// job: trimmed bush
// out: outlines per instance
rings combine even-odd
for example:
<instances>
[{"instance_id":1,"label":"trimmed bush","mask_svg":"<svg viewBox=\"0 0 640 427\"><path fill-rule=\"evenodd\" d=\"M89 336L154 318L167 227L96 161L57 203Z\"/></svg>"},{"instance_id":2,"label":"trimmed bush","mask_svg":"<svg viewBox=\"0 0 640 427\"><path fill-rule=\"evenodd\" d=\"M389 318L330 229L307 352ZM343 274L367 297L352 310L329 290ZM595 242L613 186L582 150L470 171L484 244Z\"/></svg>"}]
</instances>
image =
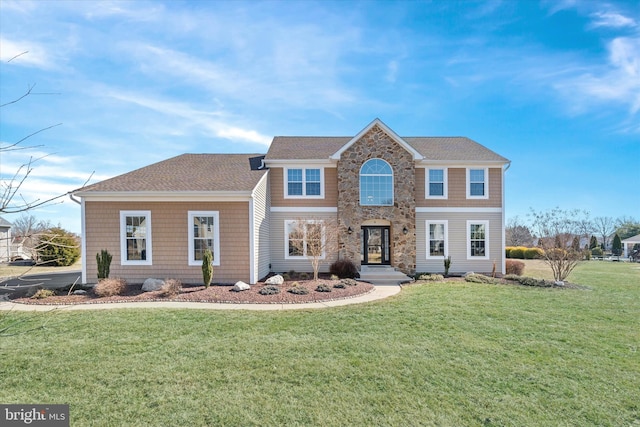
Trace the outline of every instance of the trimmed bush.
<instances>
[{"instance_id":1,"label":"trimmed bush","mask_svg":"<svg viewBox=\"0 0 640 427\"><path fill-rule=\"evenodd\" d=\"M515 259L524 259L524 251L527 249L523 247L512 247L510 251L510 258Z\"/></svg>"},{"instance_id":2,"label":"trimmed bush","mask_svg":"<svg viewBox=\"0 0 640 427\"><path fill-rule=\"evenodd\" d=\"M279 294L280 292L280 288L274 285L268 285L266 286L265 286L259 290L259 294L264 295L270 295Z\"/></svg>"},{"instance_id":3,"label":"trimmed bush","mask_svg":"<svg viewBox=\"0 0 640 427\"><path fill-rule=\"evenodd\" d=\"M337 260L330 265L330 273L337 276L342 279L343 278L350 278L352 279L356 277L358 273L357 269L355 265L351 260L347 259L341 259Z\"/></svg>"},{"instance_id":4,"label":"trimmed bush","mask_svg":"<svg viewBox=\"0 0 640 427\"><path fill-rule=\"evenodd\" d=\"M96 254L97 268L98 270L97 277L99 280L108 278L110 271L110 266L112 259L112 255L106 250L102 248L101 252Z\"/></svg>"},{"instance_id":5,"label":"trimmed bush","mask_svg":"<svg viewBox=\"0 0 640 427\"><path fill-rule=\"evenodd\" d=\"M465 277L465 281L473 283L494 284L498 283L496 279L480 274L467 274Z\"/></svg>"},{"instance_id":6,"label":"trimmed bush","mask_svg":"<svg viewBox=\"0 0 640 427\"><path fill-rule=\"evenodd\" d=\"M505 248L505 258L511 258L510 252L511 252L512 247L508 246L506 247Z\"/></svg>"},{"instance_id":7,"label":"trimmed bush","mask_svg":"<svg viewBox=\"0 0 640 427\"><path fill-rule=\"evenodd\" d=\"M600 257L603 256L604 252L602 248L600 247L596 247L591 250L591 252L592 256L596 256Z\"/></svg>"},{"instance_id":8,"label":"trimmed bush","mask_svg":"<svg viewBox=\"0 0 640 427\"><path fill-rule=\"evenodd\" d=\"M174 297L180 293L182 287L182 283L176 279L167 279L164 286L160 289L160 295L164 297Z\"/></svg>"},{"instance_id":9,"label":"trimmed bush","mask_svg":"<svg viewBox=\"0 0 640 427\"><path fill-rule=\"evenodd\" d=\"M507 260L506 261L506 274L510 274L520 276L524 273L525 266L524 262L510 259L509 259Z\"/></svg>"},{"instance_id":10,"label":"trimmed bush","mask_svg":"<svg viewBox=\"0 0 640 427\"><path fill-rule=\"evenodd\" d=\"M357 286L358 284L358 283L355 279L347 278L346 279L342 279L340 283L344 284L346 286Z\"/></svg>"},{"instance_id":11,"label":"trimmed bush","mask_svg":"<svg viewBox=\"0 0 640 427\"><path fill-rule=\"evenodd\" d=\"M330 287L325 284L321 284L317 286L315 290L318 292L330 292L332 291Z\"/></svg>"},{"instance_id":12,"label":"trimmed bush","mask_svg":"<svg viewBox=\"0 0 640 427\"><path fill-rule=\"evenodd\" d=\"M288 291L290 293L298 295L305 295L309 293L309 290L306 288L302 286L296 286L294 282L293 288L292 286Z\"/></svg>"},{"instance_id":13,"label":"trimmed bush","mask_svg":"<svg viewBox=\"0 0 640 427\"><path fill-rule=\"evenodd\" d=\"M541 259L544 257L544 253L543 249L536 247L531 247L533 248L528 248L524 249L524 259Z\"/></svg>"},{"instance_id":14,"label":"trimmed bush","mask_svg":"<svg viewBox=\"0 0 640 427\"><path fill-rule=\"evenodd\" d=\"M209 287L213 278L213 267L212 263L213 261L213 257L212 253L210 249L206 249L203 255L202 262L202 269L203 281L205 288Z\"/></svg>"},{"instance_id":15,"label":"trimmed bush","mask_svg":"<svg viewBox=\"0 0 640 427\"><path fill-rule=\"evenodd\" d=\"M95 294L99 297L108 297L122 294L126 288L126 281L122 279L116 278L108 278L100 281L95 286L93 290Z\"/></svg>"},{"instance_id":16,"label":"trimmed bush","mask_svg":"<svg viewBox=\"0 0 640 427\"><path fill-rule=\"evenodd\" d=\"M526 286L543 287L553 287L554 283L550 281L528 277L513 275L505 275L504 278L506 280L510 280L515 281L522 285Z\"/></svg>"},{"instance_id":17,"label":"trimmed bush","mask_svg":"<svg viewBox=\"0 0 640 427\"><path fill-rule=\"evenodd\" d=\"M439 274L421 274L417 279L417 280L426 281L442 281L444 280L444 276Z\"/></svg>"},{"instance_id":18,"label":"trimmed bush","mask_svg":"<svg viewBox=\"0 0 640 427\"><path fill-rule=\"evenodd\" d=\"M332 287L339 289L343 289L347 288L347 285L343 284L345 283L340 282L336 284Z\"/></svg>"},{"instance_id":19,"label":"trimmed bush","mask_svg":"<svg viewBox=\"0 0 640 427\"><path fill-rule=\"evenodd\" d=\"M55 291L48 289L39 289L32 297L31 295L31 299L44 299L55 295Z\"/></svg>"}]
</instances>

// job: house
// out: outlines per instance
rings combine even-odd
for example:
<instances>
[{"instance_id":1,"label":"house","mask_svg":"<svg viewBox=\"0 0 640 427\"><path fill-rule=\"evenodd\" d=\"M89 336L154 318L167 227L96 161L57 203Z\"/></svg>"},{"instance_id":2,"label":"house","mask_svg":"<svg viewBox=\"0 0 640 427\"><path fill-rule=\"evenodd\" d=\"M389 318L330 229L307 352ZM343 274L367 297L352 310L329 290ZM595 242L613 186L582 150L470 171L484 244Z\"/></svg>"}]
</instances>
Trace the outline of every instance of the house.
<instances>
[{"instance_id":1,"label":"house","mask_svg":"<svg viewBox=\"0 0 640 427\"><path fill-rule=\"evenodd\" d=\"M376 119L353 137L274 137L267 154L185 154L73 191L72 196L80 199L82 214L83 282L95 282L97 275L95 256L103 248L112 253L111 276L138 283L149 277L177 278L187 283L201 281L201 257L206 248L213 249L214 281L255 283L271 272L312 271L304 250L294 249L293 239L305 239L305 233L293 235L296 222L306 221L310 224L336 223L339 251L324 254L323 272L334 259L350 259L358 266L387 265L407 274L418 272L444 272L444 257L451 256L451 272L504 272L504 174L510 163L507 159L465 137L400 137L380 120Z\"/></svg>"},{"instance_id":2,"label":"house","mask_svg":"<svg viewBox=\"0 0 640 427\"><path fill-rule=\"evenodd\" d=\"M11 261L11 242L12 244L11 230L12 224L1 217L0 218L0 262L7 262Z\"/></svg>"}]
</instances>

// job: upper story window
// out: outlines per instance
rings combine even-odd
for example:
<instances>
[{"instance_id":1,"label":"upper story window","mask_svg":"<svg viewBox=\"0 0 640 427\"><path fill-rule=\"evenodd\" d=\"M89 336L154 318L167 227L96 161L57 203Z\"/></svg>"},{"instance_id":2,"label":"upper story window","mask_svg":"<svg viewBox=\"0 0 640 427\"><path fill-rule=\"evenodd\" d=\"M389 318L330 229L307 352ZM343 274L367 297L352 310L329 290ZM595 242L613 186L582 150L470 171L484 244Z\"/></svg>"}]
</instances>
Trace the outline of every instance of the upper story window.
<instances>
[{"instance_id":1,"label":"upper story window","mask_svg":"<svg viewBox=\"0 0 640 427\"><path fill-rule=\"evenodd\" d=\"M393 172L391 167L385 160L377 159L371 159L364 163L360 171L360 204L372 206L392 206L394 201L393 182Z\"/></svg>"},{"instance_id":2,"label":"upper story window","mask_svg":"<svg viewBox=\"0 0 640 427\"><path fill-rule=\"evenodd\" d=\"M323 169L317 168L286 168L285 171L286 176L285 187L285 197L292 198L300 198L304 197L315 198L323 198Z\"/></svg>"},{"instance_id":3,"label":"upper story window","mask_svg":"<svg viewBox=\"0 0 640 427\"><path fill-rule=\"evenodd\" d=\"M427 191L426 198L434 198L447 199L447 168L428 168L427 171L427 183L426 187Z\"/></svg>"},{"instance_id":4,"label":"upper story window","mask_svg":"<svg viewBox=\"0 0 640 427\"><path fill-rule=\"evenodd\" d=\"M151 225L151 211L120 211L121 265L152 265Z\"/></svg>"},{"instance_id":5,"label":"upper story window","mask_svg":"<svg viewBox=\"0 0 640 427\"><path fill-rule=\"evenodd\" d=\"M213 257L213 265L220 266L219 211L188 211L188 234L189 246L188 251L189 265L194 266L201 266L204 253L207 249L211 250Z\"/></svg>"},{"instance_id":6,"label":"upper story window","mask_svg":"<svg viewBox=\"0 0 640 427\"><path fill-rule=\"evenodd\" d=\"M485 168L480 169L469 168L467 171L467 198L488 198L487 180L488 174L488 170Z\"/></svg>"}]
</instances>

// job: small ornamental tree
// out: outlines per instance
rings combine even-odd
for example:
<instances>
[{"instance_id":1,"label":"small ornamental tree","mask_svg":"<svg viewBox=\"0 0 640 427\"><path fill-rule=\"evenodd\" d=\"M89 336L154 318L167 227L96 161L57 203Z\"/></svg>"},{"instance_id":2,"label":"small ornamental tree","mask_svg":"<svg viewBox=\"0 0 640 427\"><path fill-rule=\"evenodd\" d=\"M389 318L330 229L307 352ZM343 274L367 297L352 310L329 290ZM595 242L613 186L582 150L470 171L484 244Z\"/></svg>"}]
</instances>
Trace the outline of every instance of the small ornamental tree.
<instances>
[{"instance_id":1,"label":"small ornamental tree","mask_svg":"<svg viewBox=\"0 0 640 427\"><path fill-rule=\"evenodd\" d=\"M77 237L76 235L59 227L53 227L40 235L39 241L36 248L42 263L57 266L69 266L74 264L80 257L80 249Z\"/></svg>"},{"instance_id":2,"label":"small ornamental tree","mask_svg":"<svg viewBox=\"0 0 640 427\"><path fill-rule=\"evenodd\" d=\"M564 281L571 272L583 258L581 251L574 249L572 244L575 237L580 237L584 232L582 225L585 217L588 217L588 213L577 210L566 211L559 208L556 208L542 212L538 212L532 209L530 214L533 218L533 228L539 240L539 245L544 251L543 261L551 268L555 281Z\"/></svg>"},{"instance_id":3,"label":"small ornamental tree","mask_svg":"<svg viewBox=\"0 0 640 427\"><path fill-rule=\"evenodd\" d=\"M612 244L612 254L616 256L620 256L622 253L622 243L621 239L618 234L615 234Z\"/></svg>"},{"instance_id":4,"label":"small ornamental tree","mask_svg":"<svg viewBox=\"0 0 640 427\"><path fill-rule=\"evenodd\" d=\"M105 279L109 277L110 270L110 266L112 259L112 255L106 250L102 248L101 252L96 254L97 267L98 271L97 275L98 279Z\"/></svg>"},{"instance_id":5,"label":"small ornamental tree","mask_svg":"<svg viewBox=\"0 0 640 427\"><path fill-rule=\"evenodd\" d=\"M590 239L589 248L589 249L593 249L597 247L598 247L598 242L596 237L592 235Z\"/></svg>"},{"instance_id":6,"label":"small ornamental tree","mask_svg":"<svg viewBox=\"0 0 640 427\"><path fill-rule=\"evenodd\" d=\"M202 262L202 267L203 281L206 288L210 286L213 276L213 255L210 249L206 249L203 255Z\"/></svg>"},{"instance_id":7,"label":"small ornamental tree","mask_svg":"<svg viewBox=\"0 0 640 427\"><path fill-rule=\"evenodd\" d=\"M288 244L290 256L304 256L310 261L314 275L314 280L318 279L319 268L322 263L327 261L330 255L337 251L338 233L338 226L334 221L326 219L306 219L300 218L290 222L287 230L288 234Z\"/></svg>"}]
</instances>

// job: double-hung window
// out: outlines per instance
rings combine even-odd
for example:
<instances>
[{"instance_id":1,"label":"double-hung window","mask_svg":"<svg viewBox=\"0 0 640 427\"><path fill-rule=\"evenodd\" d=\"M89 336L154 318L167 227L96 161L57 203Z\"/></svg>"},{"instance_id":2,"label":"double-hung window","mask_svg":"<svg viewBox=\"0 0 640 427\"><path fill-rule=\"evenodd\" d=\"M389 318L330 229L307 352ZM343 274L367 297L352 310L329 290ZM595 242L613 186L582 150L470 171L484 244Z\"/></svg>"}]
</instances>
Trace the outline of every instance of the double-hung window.
<instances>
[{"instance_id":1,"label":"double-hung window","mask_svg":"<svg viewBox=\"0 0 640 427\"><path fill-rule=\"evenodd\" d=\"M325 238L324 229L322 221L312 220L307 221L301 220L285 220L285 259L293 259L311 257L325 259Z\"/></svg>"},{"instance_id":2,"label":"double-hung window","mask_svg":"<svg viewBox=\"0 0 640 427\"><path fill-rule=\"evenodd\" d=\"M152 265L151 222L151 211L120 211L120 233L121 255L121 265Z\"/></svg>"},{"instance_id":3,"label":"double-hung window","mask_svg":"<svg viewBox=\"0 0 640 427\"><path fill-rule=\"evenodd\" d=\"M427 183L426 188L427 192L426 197L433 199L447 199L447 168L429 168L426 175L427 177Z\"/></svg>"},{"instance_id":4,"label":"double-hung window","mask_svg":"<svg viewBox=\"0 0 640 427\"><path fill-rule=\"evenodd\" d=\"M488 221L467 221L467 259L489 259L489 225Z\"/></svg>"},{"instance_id":5,"label":"double-hung window","mask_svg":"<svg viewBox=\"0 0 640 427\"><path fill-rule=\"evenodd\" d=\"M204 253L207 249L211 250L213 257L212 265L220 266L220 245L219 222L219 211L188 211L188 235L189 243L188 254L190 266L201 266Z\"/></svg>"},{"instance_id":6,"label":"double-hung window","mask_svg":"<svg viewBox=\"0 0 640 427\"><path fill-rule=\"evenodd\" d=\"M285 198L300 198L304 197L313 198L323 198L323 170L320 168L285 168L285 174L286 178L285 185Z\"/></svg>"},{"instance_id":7,"label":"double-hung window","mask_svg":"<svg viewBox=\"0 0 640 427\"><path fill-rule=\"evenodd\" d=\"M484 168L480 168L476 169L470 167L467 171L467 198L488 198L487 180L488 176L488 169Z\"/></svg>"},{"instance_id":8,"label":"double-hung window","mask_svg":"<svg viewBox=\"0 0 640 427\"><path fill-rule=\"evenodd\" d=\"M448 254L448 221L434 221L426 220L426 231L427 233L426 237L427 245L426 258L444 259Z\"/></svg>"}]
</instances>

